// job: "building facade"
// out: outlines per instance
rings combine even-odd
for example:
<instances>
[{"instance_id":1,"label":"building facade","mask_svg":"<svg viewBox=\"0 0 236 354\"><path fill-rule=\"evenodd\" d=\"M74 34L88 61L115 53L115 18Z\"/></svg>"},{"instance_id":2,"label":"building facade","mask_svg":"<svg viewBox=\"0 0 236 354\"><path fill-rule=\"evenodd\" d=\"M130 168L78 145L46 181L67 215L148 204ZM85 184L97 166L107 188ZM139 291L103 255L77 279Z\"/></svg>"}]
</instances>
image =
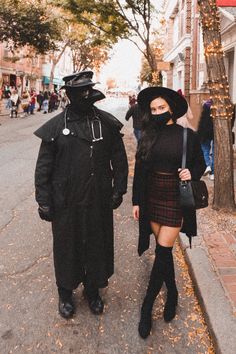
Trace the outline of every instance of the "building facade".
<instances>
[{"instance_id":1,"label":"building facade","mask_svg":"<svg viewBox=\"0 0 236 354\"><path fill-rule=\"evenodd\" d=\"M15 51L14 54L8 49L5 43L0 43L0 87L4 88L5 86L16 87L20 94L25 90L29 90L33 89L37 92L49 89L51 69L53 65L52 55L32 55L27 47L20 48ZM63 84L62 78L72 72L72 61L69 48L67 48L56 64L54 70L53 84L50 88L51 90L60 88Z\"/></svg>"},{"instance_id":2,"label":"building facade","mask_svg":"<svg viewBox=\"0 0 236 354\"><path fill-rule=\"evenodd\" d=\"M232 102L236 105L236 0L234 7L220 7L221 21L221 30L222 44L224 49L225 57L225 63L226 71L229 83L229 90Z\"/></svg>"},{"instance_id":3,"label":"building facade","mask_svg":"<svg viewBox=\"0 0 236 354\"><path fill-rule=\"evenodd\" d=\"M207 88L207 83L208 79L204 55L204 50L201 26L197 0L166 0L164 3L164 14L166 22L166 33L167 43L165 48L164 61L170 62L170 70L163 72L163 84L175 90L181 88L189 103L194 116L194 124L197 128L203 101L209 97L209 92ZM218 4L220 6L222 43L225 54L225 61L226 73L228 77L232 102L236 104L236 80L233 79L236 77L236 47L235 43L236 37L236 1L231 0L230 4L234 3L234 6L228 6L229 2L221 0Z\"/></svg>"},{"instance_id":4,"label":"building facade","mask_svg":"<svg viewBox=\"0 0 236 354\"><path fill-rule=\"evenodd\" d=\"M41 90L42 64L42 57L38 56L33 57L29 55L27 48L20 48L13 54L5 44L6 43L0 43L0 79L1 87L8 86L15 87L21 92L26 88L31 89L33 88L37 90Z\"/></svg>"},{"instance_id":5,"label":"building facade","mask_svg":"<svg viewBox=\"0 0 236 354\"><path fill-rule=\"evenodd\" d=\"M163 72L163 76L164 84L176 90L181 89L188 98L190 89L189 85L190 77L190 65L191 43L191 0L173 0L171 1L165 1L164 10L164 14L166 22L166 36L167 40L165 48L164 61L170 63L170 70L167 72Z\"/></svg>"}]
</instances>

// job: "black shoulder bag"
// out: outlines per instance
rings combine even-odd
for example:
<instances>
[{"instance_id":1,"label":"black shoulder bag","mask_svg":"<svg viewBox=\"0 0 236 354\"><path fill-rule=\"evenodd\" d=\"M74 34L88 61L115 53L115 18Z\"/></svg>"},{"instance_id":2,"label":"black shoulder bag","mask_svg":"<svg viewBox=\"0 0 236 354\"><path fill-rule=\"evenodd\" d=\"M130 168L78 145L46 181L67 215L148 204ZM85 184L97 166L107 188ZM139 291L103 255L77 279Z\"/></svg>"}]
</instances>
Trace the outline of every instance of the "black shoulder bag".
<instances>
[{"instance_id":1,"label":"black shoulder bag","mask_svg":"<svg viewBox=\"0 0 236 354\"><path fill-rule=\"evenodd\" d=\"M204 181L200 180L199 181L195 181L189 180L191 181L180 181L179 183L180 201L181 208L186 209L199 209L204 208L208 206L208 192L207 187ZM183 128L183 146L182 165L182 169L184 169L186 165L186 161L187 139L187 128Z\"/></svg>"}]
</instances>

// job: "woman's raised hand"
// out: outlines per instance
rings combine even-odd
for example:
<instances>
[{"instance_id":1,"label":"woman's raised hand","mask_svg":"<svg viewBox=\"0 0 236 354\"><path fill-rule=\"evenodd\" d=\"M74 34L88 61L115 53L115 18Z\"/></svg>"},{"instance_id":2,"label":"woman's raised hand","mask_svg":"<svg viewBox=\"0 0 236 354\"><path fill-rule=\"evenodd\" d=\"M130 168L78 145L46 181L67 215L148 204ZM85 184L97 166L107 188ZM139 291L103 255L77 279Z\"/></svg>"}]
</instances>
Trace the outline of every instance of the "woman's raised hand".
<instances>
[{"instance_id":1,"label":"woman's raised hand","mask_svg":"<svg viewBox=\"0 0 236 354\"><path fill-rule=\"evenodd\" d=\"M179 172L179 176L180 180L184 181L189 180L191 180L191 174L189 170L189 169L186 168L184 169L179 168L178 171Z\"/></svg>"}]
</instances>

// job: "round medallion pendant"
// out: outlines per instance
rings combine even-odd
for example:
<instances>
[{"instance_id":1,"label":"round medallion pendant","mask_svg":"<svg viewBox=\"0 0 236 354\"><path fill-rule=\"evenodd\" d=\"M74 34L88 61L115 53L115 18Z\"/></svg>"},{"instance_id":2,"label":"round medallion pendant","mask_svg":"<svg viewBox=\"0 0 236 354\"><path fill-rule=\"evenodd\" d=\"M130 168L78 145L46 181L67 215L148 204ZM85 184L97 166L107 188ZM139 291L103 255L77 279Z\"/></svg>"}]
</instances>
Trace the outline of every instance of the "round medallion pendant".
<instances>
[{"instance_id":1,"label":"round medallion pendant","mask_svg":"<svg viewBox=\"0 0 236 354\"><path fill-rule=\"evenodd\" d=\"M70 130L68 128L64 128L62 132L64 136L65 135L69 135L70 134Z\"/></svg>"}]
</instances>

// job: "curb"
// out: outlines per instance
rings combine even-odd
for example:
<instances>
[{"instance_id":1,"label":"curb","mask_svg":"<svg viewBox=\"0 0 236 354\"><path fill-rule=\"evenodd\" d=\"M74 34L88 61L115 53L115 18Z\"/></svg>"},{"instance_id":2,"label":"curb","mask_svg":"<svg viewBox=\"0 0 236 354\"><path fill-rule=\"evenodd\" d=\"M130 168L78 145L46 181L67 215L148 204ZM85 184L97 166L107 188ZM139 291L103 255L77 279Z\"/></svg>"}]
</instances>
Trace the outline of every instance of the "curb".
<instances>
[{"instance_id":1,"label":"curb","mask_svg":"<svg viewBox=\"0 0 236 354\"><path fill-rule=\"evenodd\" d=\"M199 237L195 237L192 242L196 244L190 249L188 245L188 239L185 235L180 233L179 242L180 240L180 246L186 261L189 267L189 271L195 288L195 292L202 308L207 325L215 346L216 354L235 354L236 342L236 319L233 314L231 306L227 298L216 273L211 265L203 244Z\"/></svg>"}]
</instances>

